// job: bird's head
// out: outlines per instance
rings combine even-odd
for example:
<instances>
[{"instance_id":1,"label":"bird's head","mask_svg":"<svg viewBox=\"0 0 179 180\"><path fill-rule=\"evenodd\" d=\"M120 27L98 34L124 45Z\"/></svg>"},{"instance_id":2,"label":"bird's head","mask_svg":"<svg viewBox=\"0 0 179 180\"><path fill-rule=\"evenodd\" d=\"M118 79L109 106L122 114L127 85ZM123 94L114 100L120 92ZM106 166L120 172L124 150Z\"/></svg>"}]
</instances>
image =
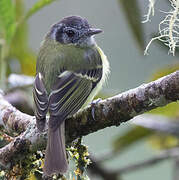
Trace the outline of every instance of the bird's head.
<instances>
[{"instance_id":1,"label":"bird's head","mask_svg":"<svg viewBox=\"0 0 179 180\"><path fill-rule=\"evenodd\" d=\"M91 27L86 19L78 16L68 16L70 17L66 17L59 22L55 24L51 27L50 33L50 37L54 40L62 44L72 44L82 46L91 46L95 44L94 35L102 32L102 30L100 29L93 28Z\"/></svg>"}]
</instances>

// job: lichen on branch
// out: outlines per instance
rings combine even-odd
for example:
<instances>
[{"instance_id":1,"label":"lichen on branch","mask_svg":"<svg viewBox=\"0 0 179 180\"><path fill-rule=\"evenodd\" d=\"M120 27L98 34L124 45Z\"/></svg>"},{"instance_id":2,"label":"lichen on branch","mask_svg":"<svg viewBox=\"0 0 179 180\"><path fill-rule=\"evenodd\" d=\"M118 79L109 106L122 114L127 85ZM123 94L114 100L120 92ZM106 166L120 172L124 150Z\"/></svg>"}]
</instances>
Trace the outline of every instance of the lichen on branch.
<instances>
[{"instance_id":1,"label":"lichen on branch","mask_svg":"<svg viewBox=\"0 0 179 180\"><path fill-rule=\"evenodd\" d=\"M151 39L147 46L146 47L144 54L148 54L148 50L151 44L154 40L158 40L164 43L164 45L168 46L169 48L169 53L171 53L174 57L175 53L175 49L179 46L179 0L169 0L172 9L168 12L165 12L163 11L166 15L164 19L159 23L159 35ZM145 22L149 21L150 13L151 15L152 10L154 10L154 0L149 0L150 2L149 8L149 12L147 13L147 17Z\"/></svg>"},{"instance_id":2,"label":"lichen on branch","mask_svg":"<svg viewBox=\"0 0 179 180\"><path fill-rule=\"evenodd\" d=\"M85 109L77 113L72 117L68 118L65 125L66 131L66 140L68 144L74 140L79 137L84 136L97 131L104 128L112 126L119 126L122 122L126 122L136 116L153 109L167 105L169 103L179 100L179 70L167 76L165 76L155 81L145 84L138 87L109 98L102 100L98 103L94 105L90 105ZM15 138L7 145L0 149L0 165L6 168L10 167L12 163L18 160L23 159L25 154L35 152L36 150L45 149L47 137L45 132L41 134L36 127L35 121L35 117L22 113L15 108L6 101L2 95L0 95L0 126L4 126L5 129L18 133L20 135ZM94 109L94 118L92 112ZM16 156L19 154L21 156Z\"/></svg>"}]
</instances>

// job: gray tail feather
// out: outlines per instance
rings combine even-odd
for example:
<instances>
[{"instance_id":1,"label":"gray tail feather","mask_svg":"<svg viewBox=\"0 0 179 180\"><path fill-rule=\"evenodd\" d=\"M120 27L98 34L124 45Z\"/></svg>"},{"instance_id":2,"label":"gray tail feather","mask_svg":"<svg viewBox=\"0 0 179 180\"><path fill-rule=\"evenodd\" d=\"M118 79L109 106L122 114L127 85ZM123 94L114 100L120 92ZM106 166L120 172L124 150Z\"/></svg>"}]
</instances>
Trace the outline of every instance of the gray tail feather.
<instances>
[{"instance_id":1,"label":"gray tail feather","mask_svg":"<svg viewBox=\"0 0 179 180\"><path fill-rule=\"evenodd\" d=\"M68 167L67 157L66 156L65 141L64 123L63 121L59 128L58 128L55 130L54 130L49 127L48 132L48 139L46 151L45 156L45 164L43 170L45 174L49 176L55 173L59 174L57 173L63 174L67 171Z\"/></svg>"}]
</instances>

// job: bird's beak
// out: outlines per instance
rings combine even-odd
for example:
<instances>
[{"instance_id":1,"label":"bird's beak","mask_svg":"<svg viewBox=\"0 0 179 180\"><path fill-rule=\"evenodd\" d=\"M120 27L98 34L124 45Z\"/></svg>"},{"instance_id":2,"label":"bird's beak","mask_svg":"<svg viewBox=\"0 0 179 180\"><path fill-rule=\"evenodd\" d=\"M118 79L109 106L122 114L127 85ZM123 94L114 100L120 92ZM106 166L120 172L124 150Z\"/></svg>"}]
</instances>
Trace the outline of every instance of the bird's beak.
<instances>
[{"instance_id":1,"label":"bird's beak","mask_svg":"<svg viewBox=\"0 0 179 180\"><path fill-rule=\"evenodd\" d=\"M88 36L90 36L101 33L102 32L103 32L101 29L91 28L86 32L87 37Z\"/></svg>"}]
</instances>

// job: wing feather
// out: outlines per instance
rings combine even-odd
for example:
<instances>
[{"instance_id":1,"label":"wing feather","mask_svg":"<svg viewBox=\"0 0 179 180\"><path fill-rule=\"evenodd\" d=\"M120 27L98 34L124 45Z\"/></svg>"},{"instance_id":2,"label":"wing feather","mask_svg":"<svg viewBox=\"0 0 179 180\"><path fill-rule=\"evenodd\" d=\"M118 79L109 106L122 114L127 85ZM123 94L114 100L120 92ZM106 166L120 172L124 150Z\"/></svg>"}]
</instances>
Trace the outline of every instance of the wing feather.
<instances>
[{"instance_id":1,"label":"wing feather","mask_svg":"<svg viewBox=\"0 0 179 180\"><path fill-rule=\"evenodd\" d=\"M56 130L60 125L68 116L72 115L78 111L83 105L89 96L91 92L95 87L97 83L101 80L102 76L102 67L100 64L95 68L79 70L74 72L65 70L58 76L52 88L50 95L48 96L42 79L43 79L42 75L39 73L36 75L33 92L35 105L36 106L35 110L35 114L37 121L37 125L38 129L43 130L45 126L46 118L47 111L49 110L50 116L53 116L53 118L50 118L49 127Z\"/></svg>"},{"instance_id":2,"label":"wing feather","mask_svg":"<svg viewBox=\"0 0 179 180\"><path fill-rule=\"evenodd\" d=\"M33 89L33 93L35 108L35 112L37 127L40 131L44 131L43 130L45 126L46 119L46 115L48 110L48 96L42 80L42 75L39 73L38 73L35 78L34 86Z\"/></svg>"},{"instance_id":3,"label":"wing feather","mask_svg":"<svg viewBox=\"0 0 179 180\"><path fill-rule=\"evenodd\" d=\"M97 68L99 69L94 69L78 71L77 72L65 71L58 77L49 98L49 108L50 116L53 116L53 121L49 122L50 129L51 128L55 130L57 129L64 119L77 112L83 105L87 99L94 87L94 82L96 85L96 82L100 80L102 76L102 68Z\"/></svg>"}]
</instances>

